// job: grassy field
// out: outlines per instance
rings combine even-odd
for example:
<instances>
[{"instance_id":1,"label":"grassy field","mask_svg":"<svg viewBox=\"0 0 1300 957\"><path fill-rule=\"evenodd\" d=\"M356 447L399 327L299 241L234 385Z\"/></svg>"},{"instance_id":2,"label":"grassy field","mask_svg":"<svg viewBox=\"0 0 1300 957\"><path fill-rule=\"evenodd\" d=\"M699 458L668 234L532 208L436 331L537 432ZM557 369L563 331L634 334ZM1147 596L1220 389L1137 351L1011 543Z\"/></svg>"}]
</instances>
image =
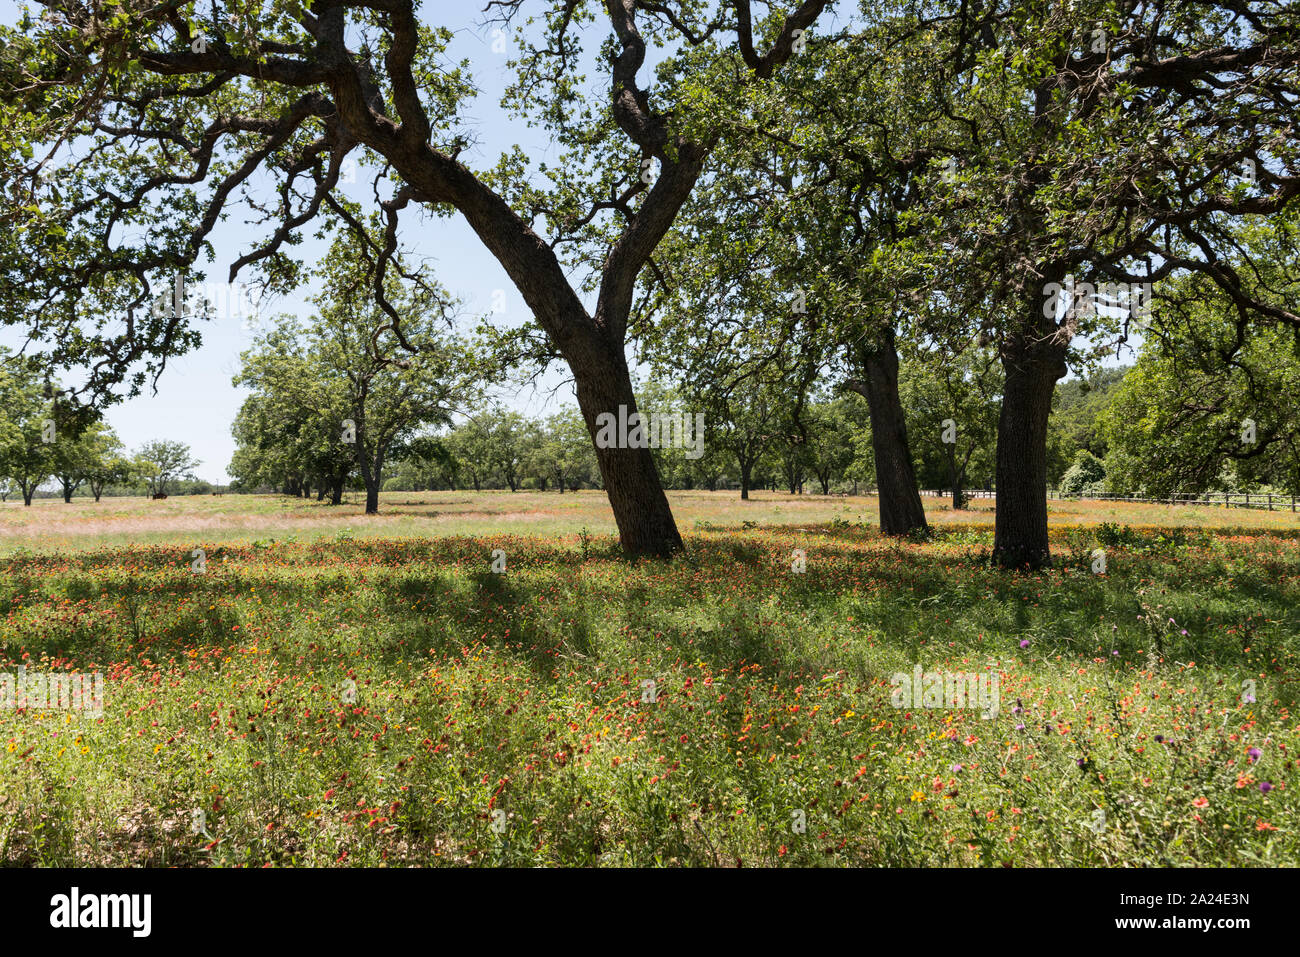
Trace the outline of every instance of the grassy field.
<instances>
[{"instance_id":1,"label":"grassy field","mask_svg":"<svg viewBox=\"0 0 1300 957\"><path fill-rule=\"evenodd\" d=\"M133 545L304 540L341 535L395 539L523 533L543 536L610 535L616 530L604 492L555 493L490 491L486 492L384 493L380 515L365 516L362 496L351 492L341 507L284 496L187 496L158 501L141 498L105 498L99 503L80 497L67 505L60 499L36 500L30 508L14 502L0 503L0 556L21 549L51 551ZM749 502L740 501L736 492L677 491L668 493L683 532L715 525L743 527L745 521L767 526L814 526L837 521L869 525L877 523L878 501L872 496L848 497L755 492ZM1199 506L1171 506L1106 502L1050 502L1051 516L1056 525L1113 523L1155 527L1194 527L1292 530L1300 528L1300 515L1287 511L1259 511ZM953 512L942 499L924 500L931 523L992 529L992 501L975 500L967 511Z\"/></svg>"},{"instance_id":2,"label":"grassy field","mask_svg":"<svg viewBox=\"0 0 1300 957\"><path fill-rule=\"evenodd\" d=\"M102 717L55 709L0 710L0 863L97 865L601 864L610 865L1296 865L1300 859L1296 654L1300 641L1300 521L1289 513L1102 503L1051 503L1057 568L1026 576L989 567L992 515L987 505L959 514L928 501L937 531L929 541L886 541L874 529L874 499L673 493L688 552L678 561L629 564L618 555L601 494L487 493L388 494L380 517L286 498L229 496L0 506L0 672L103 672L106 688ZM978 708L894 707L891 675L918 667L998 679L1000 712L986 720Z\"/></svg>"}]
</instances>

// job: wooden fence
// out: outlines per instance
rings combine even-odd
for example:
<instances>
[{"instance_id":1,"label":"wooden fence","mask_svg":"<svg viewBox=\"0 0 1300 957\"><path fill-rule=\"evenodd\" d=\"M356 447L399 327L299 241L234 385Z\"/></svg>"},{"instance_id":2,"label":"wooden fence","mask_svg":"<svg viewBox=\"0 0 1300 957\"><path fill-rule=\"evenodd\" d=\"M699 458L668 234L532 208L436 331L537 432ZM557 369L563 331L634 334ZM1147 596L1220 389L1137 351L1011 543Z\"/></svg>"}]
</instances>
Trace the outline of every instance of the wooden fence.
<instances>
[{"instance_id":1,"label":"wooden fence","mask_svg":"<svg viewBox=\"0 0 1300 957\"><path fill-rule=\"evenodd\" d=\"M1081 496L1063 495L1059 491L1049 489L1047 498L1057 500L1116 501L1172 505L1200 505L1230 508L1246 508L1297 511L1298 498L1294 495L1290 496L1266 493L1225 492L1203 493L1179 493L1157 498L1148 497L1112 495L1091 495ZM971 489L963 492L968 499L994 499L997 493L992 490ZM951 490L922 490L920 494L928 497L951 498Z\"/></svg>"}]
</instances>

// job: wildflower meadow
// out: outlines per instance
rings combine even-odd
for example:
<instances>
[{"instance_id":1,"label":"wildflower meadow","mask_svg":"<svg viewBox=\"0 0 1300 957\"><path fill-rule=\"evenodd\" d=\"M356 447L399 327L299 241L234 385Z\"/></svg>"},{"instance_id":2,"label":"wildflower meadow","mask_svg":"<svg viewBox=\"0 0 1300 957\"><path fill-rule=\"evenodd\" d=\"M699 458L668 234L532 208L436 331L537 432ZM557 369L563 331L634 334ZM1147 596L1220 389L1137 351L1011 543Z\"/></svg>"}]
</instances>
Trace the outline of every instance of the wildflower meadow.
<instances>
[{"instance_id":1,"label":"wildflower meadow","mask_svg":"<svg viewBox=\"0 0 1300 957\"><path fill-rule=\"evenodd\" d=\"M681 560L626 562L609 533L364 537L345 530L230 543L182 542L49 549L10 525L0 568L0 672L103 674L102 715L49 706L0 711L0 861L30 865L432 865L1277 866L1297 863L1299 739L1294 678L1300 621L1300 525L1215 527L1161 526L1168 508L1147 506L1143 524L1072 523L1053 528L1056 568L1011 576L989 564L990 527L949 521L925 541L887 540L868 522L839 517L870 508L856 500L814 525L700 522ZM895 706L891 677L917 668L995 678L999 708ZM1095 549L1106 549L1106 573L1093 572ZM572 496L598 518L600 498Z\"/></svg>"}]
</instances>

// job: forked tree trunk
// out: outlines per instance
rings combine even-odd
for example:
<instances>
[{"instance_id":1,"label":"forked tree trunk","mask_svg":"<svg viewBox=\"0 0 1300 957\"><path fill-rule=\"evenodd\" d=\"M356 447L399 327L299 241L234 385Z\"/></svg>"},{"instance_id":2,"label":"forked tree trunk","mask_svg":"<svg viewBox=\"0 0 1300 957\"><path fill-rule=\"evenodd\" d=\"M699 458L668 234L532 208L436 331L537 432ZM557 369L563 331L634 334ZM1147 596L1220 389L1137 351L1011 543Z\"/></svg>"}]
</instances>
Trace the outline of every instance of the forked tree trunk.
<instances>
[{"instance_id":1,"label":"forked tree trunk","mask_svg":"<svg viewBox=\"0 0 1300 957\"><path fill-rule=\"evenodd\" d=\"M1047 429L1055 383L1066 374L1065 348L1058 343L1040 338L1036 343L1023 338L1003 348L1005 379L997 442L994 560L1003 567L1039 569L1050 564L1047 507Z\"/></svg>"},{"instance_id":2,"label":"forked tree trunk","mask_svg":"<svg viewBox=\"0 0 1300 957\"><path fill-rule=\"evenodd\" d=\"M608 117L644 155L659 159L658 171L631 221L612 245L602 266L595 315L589 315L555 251L504 198L451 155L439 152L419 129L431 127L418 96L404 88L397 93L402 127L376 108L358 66L355 80L345 63L346 78L329 75L338 120L351 137L383 156L410 188L408 195L429 206L454 207L510 276L539 325L548 334L572 372L584 421L595 445L598 415L636 409L625 353L628 322L639 276L689 197L717 140L713 132L696 140L667 113L650 109L650 96L637 83L646 59L646 42L637 19L643 5L625 1L604 4L614 36L605 54L612 86ZM670 556L683 547L650 448L595 448L601 478L616 520L623 549L629 556ZM820 0L807 0L785 17L774 46L756 59L751 43L746 48L748 65L763 82L796 53L796 40L817 20L826 4ZM342 21L322 13L319 43L334 63L344 44ZM401 43L407 34L401 26L395 35ZM736 7L747 14L748 4Z\"/></svg>"},{"instance_id":3,"label":"forked tree trunk","mask_svg":"<svg viewBox=\"0 0 1300 957\"><path fill-rule=\"evenodd\" d=\"M898 362L893 329L888 327L875 347L858 345L857 358L865 377L861 380L850 380L846 385L863 396L868 402L878 492L881 530L885 535L903 535L928 528L917 485L898 387Z\"/></svg>"},{"instance_id":4,"label":"forked tree trunk","mask_svg":"<svg viewBox=\"0 0 1300 957\"><path fill-rule=\"evenodd\" d=\"M622 346L613 347L588 339L579 353L573 350L567 358L574 373L579 406L593 443L604 486L613 512L624 552L629 556L668 557L681 550L683 545L656 467L650 448L620 448L622 442L600 443L595 441L602 425L597 420L602 413L610 413L616 422L629 420L637 406ZM626 417L620 417L619 406L626 406Z\"/></svg>"}]
</instances>

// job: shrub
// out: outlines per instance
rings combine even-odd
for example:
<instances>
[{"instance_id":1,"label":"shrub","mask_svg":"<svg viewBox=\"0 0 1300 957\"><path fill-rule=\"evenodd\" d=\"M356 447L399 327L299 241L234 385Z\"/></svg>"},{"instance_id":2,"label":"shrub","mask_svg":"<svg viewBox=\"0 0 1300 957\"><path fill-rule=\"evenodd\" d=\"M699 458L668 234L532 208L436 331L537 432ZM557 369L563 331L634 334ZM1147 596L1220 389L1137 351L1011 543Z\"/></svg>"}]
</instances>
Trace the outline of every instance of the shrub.
<instances>
[{"instance_id":1,"label":"shrub","mask_svg":"<svg viewBox=\"0 0 1300 957\"><path fill-rule=\"evenodd\" d=\"M1099 494L1103 491L1106 474L1105 464L1091 453L1085 450L1079 450L1072 464L1062 477L1060 484L1060 492L1064 495L1084 495Z\"/></svg>"}]
</instances>

